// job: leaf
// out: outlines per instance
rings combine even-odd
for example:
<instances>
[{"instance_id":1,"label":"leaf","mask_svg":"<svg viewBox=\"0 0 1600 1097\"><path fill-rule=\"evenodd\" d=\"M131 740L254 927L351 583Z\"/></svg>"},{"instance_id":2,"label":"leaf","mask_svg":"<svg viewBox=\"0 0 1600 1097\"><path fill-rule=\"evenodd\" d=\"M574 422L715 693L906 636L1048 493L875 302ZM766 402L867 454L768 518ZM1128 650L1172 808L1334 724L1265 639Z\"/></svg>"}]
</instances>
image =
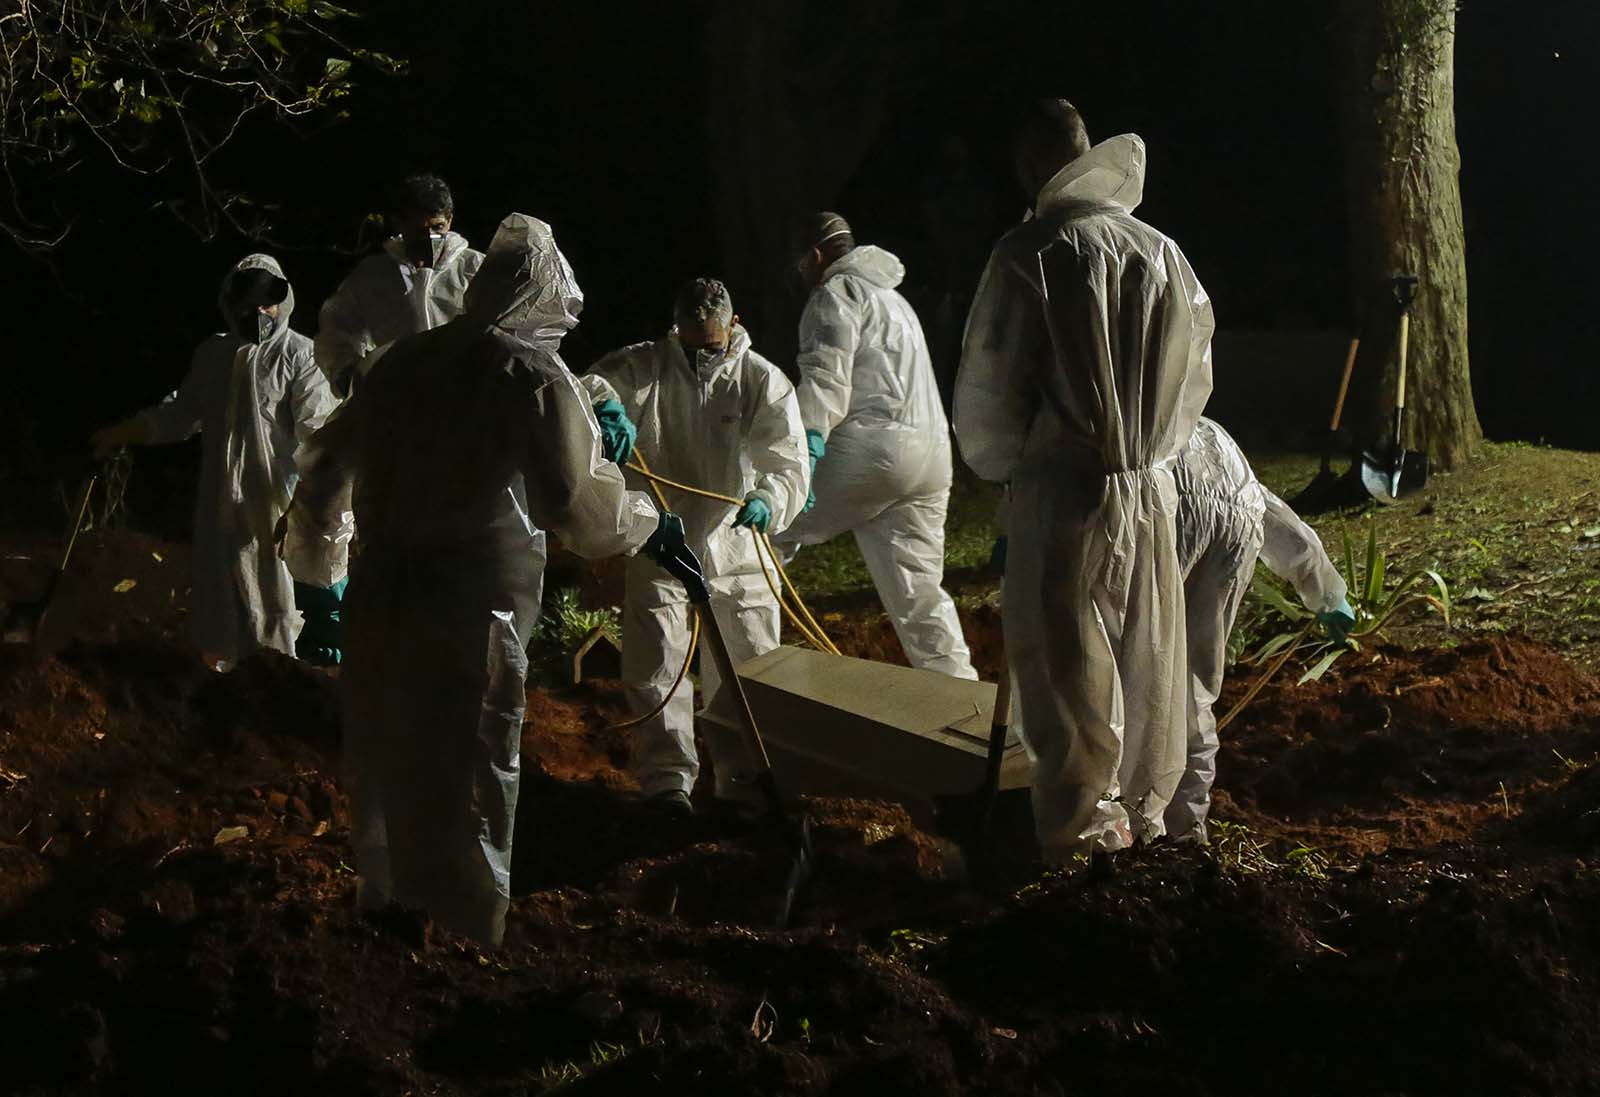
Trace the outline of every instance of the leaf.
<instances>
[{"instance_id":1,"label":"leaf","mask_svg":"<svg viewBox=\"0 0 1600 1097\"><path fill-rule=\"evenodd\" d=\"M326 79L330 81L339 81L346 78L351 67L351 62L345 59L337 58L328 58L325 62L324 70Z\"/></svg>"},{"instance_id":2,"label":"leaf","mask_svg":"<svg viewBox=\"0 0 1600 1097\"><path fill-rule=\"evenodd\" d=\"M1495 595L1483 587L1472 587L1457 598L1457 603L1474 602L1488 603L1495 601Z\"/></svg>"},{"instance_id":3,"label":"leaf","mask_svg":"<svg viewBox=\"0 0 1600 1097\"><path fill-rule=\"evenodd\" d=\"M1593 526L1585 529L1581 535L1582 539L1589 540L1600 538L1600 526Z\"/></svg>"},{"instance_id":4,"label":"leaf","mask_svg":"<svg viewBox=\"0 0 1600 1097\"><path fill-rule=\"evenodd\" d=\"M260 32L260 37L274 50L280 54L286 55L288 52L279 34L275 30L267 29Z\"/></svg>"},{"instance_id":5,"label":"leaf","mask_svg":"<svg viewBox=\"0 0 1600 1097\"><path fill-rule=\"evenodd\" d=\"M1383 559L1379 551L1375 519L1369 519L1369 535L1366 556L1366 580L1367 600L1374 601L1381 595L1383 588Z\"/></svg>"},{"instance_id":6,"label":"leaf","mask_svg":"<svg viewBox=\"0 0 1600 1097\"><path fill-rule=\"evenodd\" d=\"M1441 609L1446 626L1450 627L1451 605L1448 585L1440 574L1433 570L1427 570L1423 573L1432 581L1438 594Z\"/></svg>"},{"instance_id":7,"label":"leaf","mask_svg":"<svg viewBox=\"0 0 1600 1097\"><path fill-rule=\"evenodd\" d=\"M1296 639L1298 633L1288 632L1279 635L1271 639L1258 650L1253 657L1253 661L1260 662L1265 660L1280 652Z\"/></svg>"},{"instance_id":8,"label":"leaf","mask_svg":"<svg viewBox=\"0 0 1600 1097\"><path fill-rule=\"evenodd\" d=\"M212 843L218 846L243 839L249 837L249 829L245 826L232 826L223 828L217 832Z\"/></svg>"},{"instance_id":9,"label":"leaf","mask_svg":"<svg viewBox=\"0 0 1600 1097\"><path fill-rule=\"evenodd\" d=\"M113 588L114 593L126 593L137 587L137 580L130 578L125 578L117 583Z\"/></svg>"},{"instance_id":10,"label":"leaf","mask_svg":"<svg viewBox=\"0 0 1600 1097\"><path fill-rule=\"evenodd\" d=\"M1302 620L1309 614L1303 607L1295 604L1272 582L1263 582L1259 580L1252 585L1256 592L1271 608L1290 621L1295 623Z\"/></svg>"},{"instance_id":11,"label":"leaf","mask_svg":"<svg viewBox=\"0 0 1600 1097\"><path fill-rule=\"evenodd\" d=\"M1354 591L1362 589L1357 575L1354 550L1348 527L1342 525L1341 530L1345 563L1346 580L1348 589Z\"/></svg>"},{"instance_id":12,"label":"leaf","mask_svg":"<svg viewBox=\"0 0 1600 1097\"><path fill-rule=\"evenodd\" d=\"M311 12L319 18L326 20L332 20L340 18L359 18L358 13L323 0L315 0L311 4Z\"/></svg>"},{"instance_id":13,"label":"leaf","mask_svg":"<svg viewBox=\"0 0 1600 1097\"><path fill-rule=\"evenodd\" d=\"M1297 684L1303 685L1309 682L1320 679L1344 653L1348 649L1337 647L1326 654L1301 676Z\"/></svg>"}]
</instances>

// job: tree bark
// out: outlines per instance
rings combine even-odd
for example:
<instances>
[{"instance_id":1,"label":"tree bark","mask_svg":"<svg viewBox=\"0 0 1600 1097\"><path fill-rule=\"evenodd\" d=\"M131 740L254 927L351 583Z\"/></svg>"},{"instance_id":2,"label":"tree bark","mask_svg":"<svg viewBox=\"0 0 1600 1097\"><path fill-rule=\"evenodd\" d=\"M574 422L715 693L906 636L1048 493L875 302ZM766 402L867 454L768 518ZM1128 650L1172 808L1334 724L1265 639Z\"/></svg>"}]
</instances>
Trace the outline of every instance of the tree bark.
<instances>
[{"instance_id":1,"label":"tree bark","mask_svg":"<svg viewBox=\"0 0 1600 1097\"><path fill-rule=\"evenodd\" d=\"M1426 451L1436 468L1456 468L1469 459L1482 441L1470 380L1467 335L1467 283L1454 108L1454 48L1457 0L1341 0L1338 33L1344 79L1341 90L1356 301L1367 303L1385 278L1398 273L1416 274L1420 280L1411 315L1406 397L1409 447ZM1370 432L1382 437L1394 404L1397 370L1393 333L1398 311L1390 299L1382 311L1367 311L1369 343L1381 332L1379 360L1367 375L1375 400Z\"/></svg>"}]
</instances>

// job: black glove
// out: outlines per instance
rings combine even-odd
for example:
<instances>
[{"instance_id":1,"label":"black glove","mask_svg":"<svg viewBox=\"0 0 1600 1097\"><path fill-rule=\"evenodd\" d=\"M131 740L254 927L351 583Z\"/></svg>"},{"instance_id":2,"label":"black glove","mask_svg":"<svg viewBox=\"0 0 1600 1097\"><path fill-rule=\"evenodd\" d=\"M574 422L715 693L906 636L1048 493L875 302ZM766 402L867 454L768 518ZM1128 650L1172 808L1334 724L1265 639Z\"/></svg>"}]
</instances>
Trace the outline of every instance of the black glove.
<instances>
[{"instance_id":1,"label":"black glove","mask_svg":"<svg viewBox=\"0 0 1600 1097\"><path fill-rule=\"evenodd\" d=\"M661 511L658 528L644 544L643 549L647 556L659 565L665 566L667 562L676 558L686 545L685 529L681 518L670 511Z\"/></svg>"}]
</instances>

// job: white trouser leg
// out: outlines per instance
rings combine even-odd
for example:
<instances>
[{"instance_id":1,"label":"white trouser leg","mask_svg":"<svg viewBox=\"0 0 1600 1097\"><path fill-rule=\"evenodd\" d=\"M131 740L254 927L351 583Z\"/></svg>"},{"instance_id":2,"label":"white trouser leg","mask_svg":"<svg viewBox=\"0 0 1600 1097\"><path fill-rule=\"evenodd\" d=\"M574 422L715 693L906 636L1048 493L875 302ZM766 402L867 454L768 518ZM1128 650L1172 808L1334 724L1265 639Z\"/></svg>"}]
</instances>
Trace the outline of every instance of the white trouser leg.
<instances>
[{"instance_id":1,"label":"white trouser leg","mask_svg":"<svg viewBox=\"0 0 1600 1097\"><path fill-rule=\"evenodd\" d=\"M1184 775L1164 817L1167 834L1178 838L1193 837L1204 843L1208 838L1206 825L1216 771L1215 760L1219 745L1214 707L1224 680L1228 637L1253 575L1260 537L1212 542L1190 571L1185 588L1190 693L1187 717L1187 760Z\"/></svg>"},{"instance_id":2,"label":"white trouser leg","mask_svg":"<svg viewBox=\"0 0 1600 1097\"><path fill-rule=\"evenodd\" d=\"M684 661L690 637L691 607L686 603L657 606L639 606L630 598L624 606L622 673L630 709L636 715L653 710L670 691ZM633 729L632 767L646 796L672 791L691 792L698 773L699 763L694 741L693 681L686 676L662 712ZM707 665L702 655L702 669Z\"/></svg>"},{"instance_id":3,"label":"white trouser leg","mask_svg":"<svg viewBox=\"0 0 1600 1097\"><path fill-rule=\"evenodd\" d=\"M970 680L977 679L954 602L943 587L945 521L948 503L948 491L898 501L854 531L857 544L912 666Z\"/></svg>"}]
</instances>

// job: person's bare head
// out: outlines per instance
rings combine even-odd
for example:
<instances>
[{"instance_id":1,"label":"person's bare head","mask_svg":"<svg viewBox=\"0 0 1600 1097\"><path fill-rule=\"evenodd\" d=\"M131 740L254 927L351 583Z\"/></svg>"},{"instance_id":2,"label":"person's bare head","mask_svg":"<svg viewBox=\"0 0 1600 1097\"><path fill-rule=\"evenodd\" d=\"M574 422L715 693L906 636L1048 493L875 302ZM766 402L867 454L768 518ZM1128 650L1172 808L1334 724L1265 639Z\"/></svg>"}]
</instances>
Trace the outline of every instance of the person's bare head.
<instances>
[{"instance_id":1,"label":"person's bare head","mask_svg":"<svg viewBox=\"0 0 1600 1097\"><path fill-rule=\"evenodd\" d=\"M1070 102L1064 99L1043 98L1030 101L1021 113L1013 133L1014 164L1019 182L1031 200L1065 166L1088 152L1091 144L1082 116Z\"/></svg>"},{"instance_id":2,"label":"person's bare head","mask_svg":"<svg viewBox=\"0 0 1600 1097\"><path fill-rule=\"evenodd\" d=\"M420 174L404 178L391 194L387 216L390 231L405 239L407 254L423 265L431 267L435 250L431 244L432 238L441 237L450 231L453 221L453 197L448 185L438 175Z\"/></svg>"},{"instance_id":3,"label":"person's bare head","mask_svg":"<svg viewBox=\"0 0 1600 1097\"><path fill-rule=\"evenodd\" d=\"M715 279L697 278L686 284L679 292L674 304L674 318L680 344L691 357L696 350L720 351L727 348L739 317L734 313L729 292L724 284Z\"/></svg>"},{"instance_id":4,"label":"person's bare head","mask_svg":"<svg viewBox=\"0 0 1600 1097\"><path fill-rule=\"evenodd\" d=\"M823 211L803 217L796 227L796 252L795 271L808 288L817 285L831 265L857 246L849 223L838 213Z\"/></svg>"}]
</instances>

